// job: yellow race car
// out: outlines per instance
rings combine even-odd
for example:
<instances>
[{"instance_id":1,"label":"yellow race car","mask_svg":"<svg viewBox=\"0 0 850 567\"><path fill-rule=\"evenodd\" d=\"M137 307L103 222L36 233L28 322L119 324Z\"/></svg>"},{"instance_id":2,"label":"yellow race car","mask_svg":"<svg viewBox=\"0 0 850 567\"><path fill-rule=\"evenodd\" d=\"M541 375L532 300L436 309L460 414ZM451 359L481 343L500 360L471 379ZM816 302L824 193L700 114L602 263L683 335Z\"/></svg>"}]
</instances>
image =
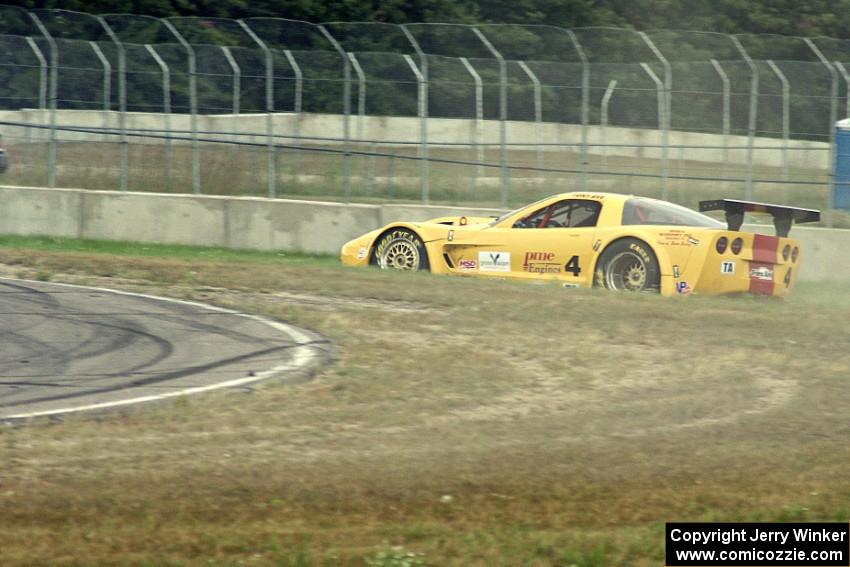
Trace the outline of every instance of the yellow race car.
<instances>
[{"instance_id":1,"label":"yellow race car","mask_svg":"<svg viewBox=\"0 0 850 567\"><path fill-rule=\"evenodd\" d=\"M726 224L693 210L664 201L628 195L600 193L568 193L551 196L495 218L473 217L445 217L423 222L394 222L344 244L340 260L349 266L376 266L383 269L428 270L435 273L530 280L551 280L568 287L600 287L624 291L656 291L663 295L752 293L785 297L794 286L801 261L799 244L787 236L792 224L819 221L820 211L726 199L700 202L700 211L725 210ZM776 236L740 232L745 213L763 213L773 216Z\"/></svg>"}]
</instances>

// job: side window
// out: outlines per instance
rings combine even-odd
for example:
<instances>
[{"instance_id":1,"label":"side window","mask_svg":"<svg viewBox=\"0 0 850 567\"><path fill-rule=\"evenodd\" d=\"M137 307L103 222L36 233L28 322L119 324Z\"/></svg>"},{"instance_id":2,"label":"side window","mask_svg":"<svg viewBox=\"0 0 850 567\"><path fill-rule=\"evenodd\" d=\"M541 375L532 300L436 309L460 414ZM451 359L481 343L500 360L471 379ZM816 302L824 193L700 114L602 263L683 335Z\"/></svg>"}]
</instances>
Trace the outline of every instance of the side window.
<instances>
[{"instance_id":1,"label":"side window","mask_svg":"<svg viewBox=\"0 0 850 567\"><path fill-rule=\"evenodd\" d=\"M596 201L575 201L571 213L569 227L592 227L596 226L601 209L601 204Z\"/></svg>"},{"instance_id":2,"label":"side window","mask_svg":"<svg viewBox=\"0 0 850 567\"><path fill-rule=\"evenodd\" d=\"M514 228L571 228L596 226L601 208L601 203L594 201L573 199L556 202L533 213L515 223Z\"/></svg>"}]
</instances>

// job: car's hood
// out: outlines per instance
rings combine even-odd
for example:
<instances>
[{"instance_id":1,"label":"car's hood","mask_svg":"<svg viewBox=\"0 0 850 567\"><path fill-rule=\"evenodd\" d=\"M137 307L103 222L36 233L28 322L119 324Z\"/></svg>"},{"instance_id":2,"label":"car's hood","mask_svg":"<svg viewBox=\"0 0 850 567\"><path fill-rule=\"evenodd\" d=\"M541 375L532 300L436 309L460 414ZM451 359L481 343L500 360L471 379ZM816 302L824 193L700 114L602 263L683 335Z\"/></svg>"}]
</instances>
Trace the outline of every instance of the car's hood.
<instances>
[{"instance_id":1,"label":"car's hood","mask_svg":"<svg viewBox=\"0 0 850 567\"><path fill-rule=\"evenodd\" d=\"M438 224L452 226L479 225L479 224L484 225L491 223L495 218L491 217L456 216L450 216L448 217L441 217L429 220L424 222L431 224Z\"/></svg>"}]
</instances>

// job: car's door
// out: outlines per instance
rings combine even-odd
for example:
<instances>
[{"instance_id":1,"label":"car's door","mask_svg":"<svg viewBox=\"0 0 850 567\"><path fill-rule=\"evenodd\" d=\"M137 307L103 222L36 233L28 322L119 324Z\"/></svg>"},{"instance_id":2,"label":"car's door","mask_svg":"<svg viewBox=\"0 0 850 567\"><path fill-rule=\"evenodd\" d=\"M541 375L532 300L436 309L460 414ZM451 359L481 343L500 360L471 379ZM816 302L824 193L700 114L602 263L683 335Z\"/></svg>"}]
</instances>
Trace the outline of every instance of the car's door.
<instances>
[{"instance_id":1,"label":"car's door","mask_svg":"<svg viewBox=\"0 0 850 567\"><path fill-rule=\"evenodd\" d=\"M602 205L599 201L588 199L564 199L542 207L514 222L512 226L504 228L507 246L511 256L511 276L523 279L554 279L584 287L591 285L593 280L592 265L594 236Z\"/></svg>"}]
</instances>

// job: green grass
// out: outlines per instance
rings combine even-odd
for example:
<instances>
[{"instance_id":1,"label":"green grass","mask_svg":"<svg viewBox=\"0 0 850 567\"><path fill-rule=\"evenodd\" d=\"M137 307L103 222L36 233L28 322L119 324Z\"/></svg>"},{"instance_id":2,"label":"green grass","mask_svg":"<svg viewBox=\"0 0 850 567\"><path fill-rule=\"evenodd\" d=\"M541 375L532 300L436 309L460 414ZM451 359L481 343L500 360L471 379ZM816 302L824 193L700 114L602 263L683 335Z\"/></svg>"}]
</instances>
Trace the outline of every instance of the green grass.
<instances>
[{"instance_id":1,"label":"green grass","mask_svg":"<svg viewBox=\"0 0 850 567\"><path fill-rule=\"evenodd\" d=\"M37 251L62 252L78 252L126 257L164 257L188 260L201 260L214 262L255 263L263 264L284 261L291 263L308 263L318 265L338 264L337 256L325 254L315 254L300 252L241 250L219 247L211 247L165 244L159 244L90 239L80 239L40 236L0 235L0 248L19 249L27 249Z\"/></svg>"}]
</instances>

